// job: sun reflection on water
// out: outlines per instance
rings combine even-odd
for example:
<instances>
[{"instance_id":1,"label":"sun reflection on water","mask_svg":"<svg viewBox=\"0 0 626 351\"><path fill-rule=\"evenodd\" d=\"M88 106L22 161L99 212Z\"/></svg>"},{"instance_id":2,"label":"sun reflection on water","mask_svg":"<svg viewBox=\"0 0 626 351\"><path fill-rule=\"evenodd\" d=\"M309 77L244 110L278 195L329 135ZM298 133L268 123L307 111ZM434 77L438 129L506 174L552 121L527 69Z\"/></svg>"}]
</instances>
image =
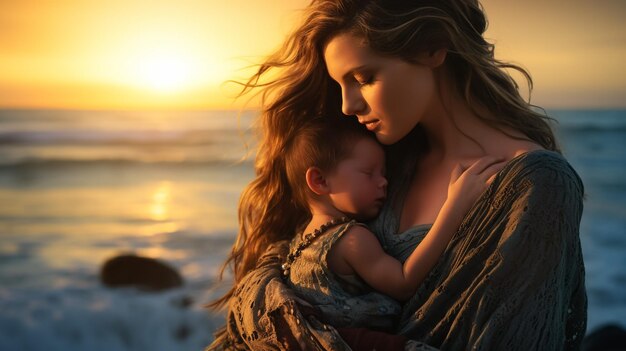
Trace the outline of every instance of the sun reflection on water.
<instances>
[{"instance_id":1,"label":"sun reflection on water","mask_svg":"<svg viewBox=\"0 0 626 351\"><path fill-rule=\"evenodd\" d=\"M164 181L159 183L159 184L152 196L152 203L150 209L150 216L152 220L157 221L164 221L170 218L170 213L169 208L170 203L171 189L171 183L168 181Z\"/></svg>"}]
</instances>

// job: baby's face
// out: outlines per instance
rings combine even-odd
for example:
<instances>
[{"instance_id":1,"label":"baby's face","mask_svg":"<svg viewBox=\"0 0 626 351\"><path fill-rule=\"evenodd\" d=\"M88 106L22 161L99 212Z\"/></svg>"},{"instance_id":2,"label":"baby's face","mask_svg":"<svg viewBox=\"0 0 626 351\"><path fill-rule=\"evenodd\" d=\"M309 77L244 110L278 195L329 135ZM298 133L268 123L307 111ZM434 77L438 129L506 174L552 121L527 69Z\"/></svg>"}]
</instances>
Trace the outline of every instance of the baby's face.
<instances>
[{"instance_id":1,"label":"baby's face","mask_svg":"<svg viewBox=\"0 0 626 351\"><path fill-rule=\"evenodd\" d=\"M387 181L385 177L385 154L380 145L372 139L362 138L355 144L351 157L340 162L335 172L326 178L330 187L330 198L334 207L347 215L360 221L368 220L377 216L382 206L386 196Z\"/></svg>"}]
</instances>

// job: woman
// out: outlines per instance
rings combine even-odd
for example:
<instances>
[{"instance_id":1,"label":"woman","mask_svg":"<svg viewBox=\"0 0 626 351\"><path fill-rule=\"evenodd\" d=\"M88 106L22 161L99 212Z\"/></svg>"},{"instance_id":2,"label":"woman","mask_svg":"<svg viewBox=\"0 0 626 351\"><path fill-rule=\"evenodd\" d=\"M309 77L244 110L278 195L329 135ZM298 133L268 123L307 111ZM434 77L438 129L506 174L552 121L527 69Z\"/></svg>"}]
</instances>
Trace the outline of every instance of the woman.
<instances>
[{"instance_id":1,"label":"woman","mask_svg":"<svg viewBox=\"0 0 626 351\"><path fill-rule=\"evenodd\" d=\"M339 115L339 110L368 127L388 149L389 200L378 219L370 225L389 253L402 261L422 239L444 203L449 177L454 164L469 164L483 156L503 157L509 162L470 211L441 259L414 297L404 306L397 333L440 349L578 349L586 327L586 297L584 285L584 268L578 234L582 208L583 185L575 172L562 157L546 118L521 98L516 83L503 69L515 69L531 79L524 69L494 59L493 46L482 39L487 23L479 3L474 0L391 1L387 0L313 0L302 22L279 52L269 58L245 87L264 87L261 123L263 134L256 162L256 178L242 195L239 212L241 228L228 262L235 269L235 287L215 305L230 303L226 328L219 332L213 347L263 349L343 349L355 331L338 331L319 322L315 312L290 292L281 281L279 270L286 249L284 240L307 220L305 213L294 208L282 171L281 151L295 129L310 117ZM268 72L278 70L278 78L264 80ZM371 334L358 332L360 338Z\"/></svg>"}]
</instances>

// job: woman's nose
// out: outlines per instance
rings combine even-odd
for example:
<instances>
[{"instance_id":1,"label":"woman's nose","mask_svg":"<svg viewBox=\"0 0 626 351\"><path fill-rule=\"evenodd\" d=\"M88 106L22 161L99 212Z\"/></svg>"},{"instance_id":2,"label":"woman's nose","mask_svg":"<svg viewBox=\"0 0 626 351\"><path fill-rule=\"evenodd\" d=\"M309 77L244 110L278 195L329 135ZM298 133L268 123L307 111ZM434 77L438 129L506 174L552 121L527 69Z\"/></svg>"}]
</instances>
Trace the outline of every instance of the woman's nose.
<instances>
[{"instance_id":1,"label":"woman's nose","mask_svg":"<svg viewBox=\"0 0 626 351\"><path fill-rule=\"evenodd\" d=\"M342 112L346 115L354 115L361 114L365 109L366 105L364 100L359 91L355 89L346 89L342 91Z\"/></svg>"}]
</instances>

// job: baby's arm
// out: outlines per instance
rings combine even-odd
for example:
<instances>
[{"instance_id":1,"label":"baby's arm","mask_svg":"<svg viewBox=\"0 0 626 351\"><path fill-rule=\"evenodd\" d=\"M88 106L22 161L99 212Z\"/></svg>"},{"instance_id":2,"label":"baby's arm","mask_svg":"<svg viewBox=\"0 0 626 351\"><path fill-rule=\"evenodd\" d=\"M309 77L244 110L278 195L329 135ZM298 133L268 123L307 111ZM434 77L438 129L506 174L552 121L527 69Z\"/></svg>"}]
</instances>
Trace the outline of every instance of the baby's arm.
<instances>
[{"instance_id":1,"label":"baby's arm","mask_svg":"<svg viewBox=\"0 0 626 351\"><path fill-rule=\"evenodd\" d=\"M436 263L459 226L466 212L485 189L490 179L503 165L499 160L491 157L481 159L464 171L459 167L453 172L448 192L448 197L428 234L407 259L404 265L384 251L375 235L366 228L357 226L349 229L335 245L330 253L333 264L330 269L341 268L343 274L347 268L360 276L364 281L377 290L399 300L405 300L411 297Z\"/></svg>"}]
</instances>

